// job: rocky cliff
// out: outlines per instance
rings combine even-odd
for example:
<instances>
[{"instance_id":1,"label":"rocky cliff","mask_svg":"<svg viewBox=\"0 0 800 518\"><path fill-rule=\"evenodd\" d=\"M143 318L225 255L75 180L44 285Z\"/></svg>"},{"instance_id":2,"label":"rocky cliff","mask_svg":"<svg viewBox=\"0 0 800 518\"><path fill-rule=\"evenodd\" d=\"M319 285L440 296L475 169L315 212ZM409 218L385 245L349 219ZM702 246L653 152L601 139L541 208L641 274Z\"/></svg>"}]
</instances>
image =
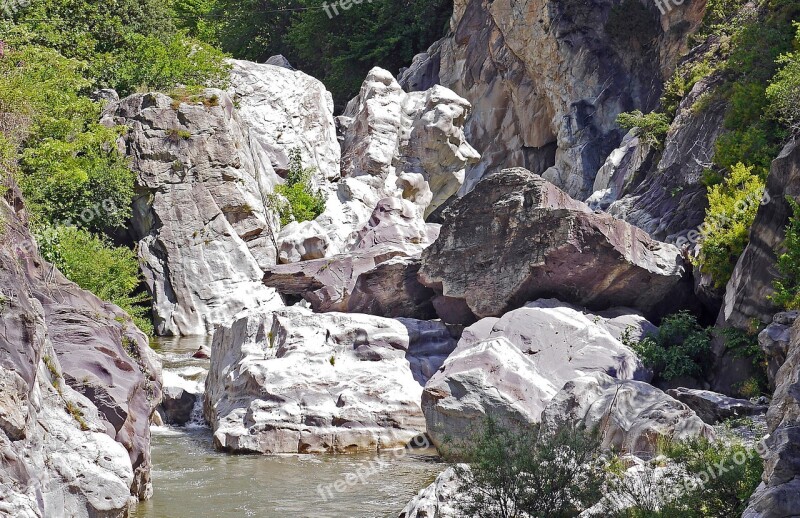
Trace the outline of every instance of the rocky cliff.
<instances>
[{"instance_id":1,"label":"rocky cliff","mask_svg":"<svg viewBox=\"0 0 800 518\"><path fill-rule=\"evenodd\" d=\"M72 516L77 517L126 516L130 497L145 499L152 495L149 422L152 414L161 397L160 367L144 336L118 307L104 302L65 279L57 269L42 260L25 223L25 212L17 191L12 187L0 203L0 329L0 460L0 515L33 517Z\"/></svg>"},{"instance_id":2,"label":"rocky cliff","mask_svg":"<svg viewBox=\"0 0 800 518\"><path fill-rule=\"evenodd\" d=\"M614 121L618 113L638 109L647 112L656 107L663 87L685 46L686 37L698 27L704 13L705 1L680 3L660 14L655 3L635 0L590 2L530 0L525 2L468 0L456 0L449 34L417 58L399 79L406 90L425 90L435 83L448 87L472 103L473 110L465 128L468 141L483 153L481 161L469 167L462 193L469 191L484 175L500 168L520 166L542 175L577 199L586 199L591 193L597 171L624 135Z\"/></svg>"}]
</instances>

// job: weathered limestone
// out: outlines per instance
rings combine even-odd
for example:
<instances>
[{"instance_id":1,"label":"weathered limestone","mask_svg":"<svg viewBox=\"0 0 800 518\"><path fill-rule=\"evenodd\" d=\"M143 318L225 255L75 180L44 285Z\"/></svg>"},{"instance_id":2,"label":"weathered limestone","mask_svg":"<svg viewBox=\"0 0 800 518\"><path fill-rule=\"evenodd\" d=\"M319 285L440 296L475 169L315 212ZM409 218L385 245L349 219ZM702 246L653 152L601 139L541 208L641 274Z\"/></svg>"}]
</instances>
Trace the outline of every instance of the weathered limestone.
<instances>
[{"instance_id":1,"label":"weathered limestone","mask_svg":"<svg viewBox=\"0 0 800 518\"><path fill-rule=\"evenodd\" d=\"M157 333L163 335L206 334L244 309L262 306L280 307L283 303L274 291L263 286L261 268L275 263L276 250L270 215L264 201L269 188L269 175L254 165L253 156L246 144L245 128L230 99L224 92L210 90L205 93L206 102L177 102L162 94L137 94L107 106L104 118L106 123L127 125L129 130L121 139L135 172L138 196L134 202L133 226L138 239L143 272L153 299L154 322Z\"/></svg>"},{"instance_id":2,"label":"weathered limestone","mask_svg":"<svg viewBox=\"0 0 800 518\"><path fill-rule=\"evenodd\" d=\"M302 308L294 307L276 311L257 311L244 314L236 322L220 327L214 337L211 366L206 382L204 413L213 428L215 447L232 452L295 453L351 452L403 447L414 437L425 431L425 421L419 403L423 385L456 346L449 330L441 323L403 319L393 320L364 315L335 313L315 314Z\"/></svg>"},{"instance_id":3,"label":"weathered limestone","mask_svg":"<svg viewBox=\"0 0 800 518\"><path fill-rule=\"evenodd\" d=\"M597 170L624 136L614 121L619 112L637 109L647 112L655 108L662 91L662 82L668 77L685 45L685 38L699 26L705 7L701 2L674 5L662 15L654 3L600 1L589 4L536 0L520 4L507 0L488 2L476 0L456 0L449 34L418 57L400 79L406 90L427 89L433 84L444 85L474 104L465 128L468 141L483 153L480 162L467 168L467 178L462 193L468 192L485 174L506 167L522 166L542 175L575 197L583 200L590 195ZM634 18L643 28L629 29Z\"/></svg>"},{"instance_id":4,"label":"weathered limestone","mask_svg":"<svg viewBox=\"0 0 800 518\"><path fill-rule=\"evenodd\" d=\"M666 390L668 395L685 404L694 411L705 423L713 425L728 419L766 413L767 407L763 405L758 405L746 400L729 397L722 394L704 390L681 388Z\"/></svg>"},{"instance_id":5,"label":"weathered limestone","mask_svg":"<svg viewBox=\"0 0 800 518\"><path fill-rule=\"evenodd\" d=\"M767 450L763 456L765 460L763 482L751 498L747 509L743 514L743 518L781 518L796 515L800 505L800 429L800 318L793 323L786 360L778 371L775 381L776 389L767 414L767 424L770 435L766 442Z\"/></svg>"},{"instance_id":6,"label":"weathered limestone","mask_svg":"<svg viewBox=\"0 0 800 518\"><path fill-rule=\"evenodd\" d=\"M543 412L542 417L543 428L553 431L563 426L583 425L591 429L600 429L603 448L613 448L617 451L646 457L656 451L658 438L662 437L672 440L683 440L699 437L714 438L713 428L702 421L692 409L658 389L646 383L628 379L616 379L601 372L591 374L568 381Z\"/></svg>"},{"instance_id":7,"label":"weathered limestone","mask_svg":"<svg viewBox=\"0 0 800 518\"><path fill-rule=\"evenodd\" d=\"M457 500L460 483L453 467L449 467L437 476L434 482L422 490L412 499L398 516L398 518L458 518L459 514L455 504ZM468 469L466 465L462 465L463 469Z\"/></svg>"},{"instance_id":8,"label":"weathered limestone","mask_svg":"<svg viewBox=\"0 0 800 518\"><path fill-rule=\"evenodd\" d=\"M422 407L426 418L428 434L438 447L446 436L461 437L480 424L484 416L491 416L507 426L522 426L539 421L541 412L566 382L590 372L601 372L623 379L649 379L649 375L633 352L618 340L620 318L634 340L651 327L641 316L633 314L609 317L588 314L575 307L551 299L534 302L497 318L485 318L465 330L457 348L446 360L441 370L428 381L422 396Z\"/></svg>"},{"instance_id":9,"label":"weathered limestone","mask_svg":"<svg viewBox=\"0 0 800 518\"><path fill-rule=\"evenodd\" d=\"M81 518L126 516L130 497L145 499L152 495L149 421L161 395L160 367L145 338L122 310L77 287L40 257L34 241L24 223L24 207L13 187L0 202L3 238L0 247L0 515L35 517L68 516Z\"/></svg>"},{"instance_id":10,"label":"weathered limestone","mask_svg":"<svg viewBox=\"0 0 800 518\"><path fill-rule=\"evenodd\" d=\"M680 252L676 247L652 240L644 231L608 215L593 213L585 204L576 201L542 178L524 169L508 169L486 177L473 190L451 206L438 240L423 252L419 280L442 296L434 302L441 318L449 319L454 305L470 309L459 312L469 319L469 311L476 317L498 316L535 298L552 296L568 302L596 309L621 306L634 308L651 317L658 317L689 303L692 288Z\"/></svg>"}]
</instances>

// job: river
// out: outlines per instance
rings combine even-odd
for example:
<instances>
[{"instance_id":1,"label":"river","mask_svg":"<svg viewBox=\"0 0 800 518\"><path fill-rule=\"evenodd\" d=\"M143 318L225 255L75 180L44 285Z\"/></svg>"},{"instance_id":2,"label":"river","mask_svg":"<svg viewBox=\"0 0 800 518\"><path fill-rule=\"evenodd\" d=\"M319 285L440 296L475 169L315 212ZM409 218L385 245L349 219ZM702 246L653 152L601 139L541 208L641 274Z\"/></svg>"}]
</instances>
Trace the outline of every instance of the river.
<instances>
[{"instance_id":1,"label":"river","mask_svg":"<svg viewBox=\"0 0 800 518\"><path fill-rule=\"evenodd\" d=\"M256 517L273 518L381 518L396 517L411 497L433 480L444 467L432 450L419 450L357 455L230 455L217 452L212 448L211 431L199 420L199 408L195 408L197 419L187 427L153 427L152 449L154 498L137 505L133 513L134 518ZM154 347L162 357L165 377L180 376L187 383L196 383L201 386L209 361L193 359L189 356L206 340L200 337L155 341Z\"/></svg>"}]
</instances>

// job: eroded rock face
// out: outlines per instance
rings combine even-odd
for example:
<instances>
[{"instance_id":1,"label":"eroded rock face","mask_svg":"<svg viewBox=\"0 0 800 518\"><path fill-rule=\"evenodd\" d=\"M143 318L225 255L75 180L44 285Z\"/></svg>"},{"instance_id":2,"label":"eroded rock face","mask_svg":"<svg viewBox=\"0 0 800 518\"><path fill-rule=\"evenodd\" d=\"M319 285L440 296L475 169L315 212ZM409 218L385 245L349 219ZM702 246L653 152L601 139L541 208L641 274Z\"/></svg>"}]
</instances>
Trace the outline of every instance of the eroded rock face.
<instances>
[{"instance_id":1,"label":"eroded rock face","mask_svg":"<svg viewBox=\"0 0 800 518\"><path fill-rule=\"evenodd\" d=\"M748 508L743 514L743 518L780 518L795 515L800 507L800 452L797 447L800 442L800 318L792 325L790 343L786 360L778 371L775 381L776 389L767 414L767 423L770 436L766 441L767 451L763 456L765 460L763 482L751 498Z\"/></svg>"},{"instance_id":2,"label":"eroded rock face","mask_svg":"<svg viewBox=\"0 0 800 518\"><path fill-rule=\"evenodd\" d=\"M722 394L704 390L682 388L666 390L668 395L682 402L697 413L704 422L712 425L727 419L766 413L767 407L763 405L758 405L746 400L729 397Z\"/></svg>"},{"instance_id":3,"label":"eroded rock face","mask_svg":"<svg viewBox=\"0 0 800 518\"><path fill-rule=\"evenodd\" d=\"M704 2L676 5L661 15L653 3L600 1L589 3L536 0L520 4L509 0L486 2L475 0L455 0L450 34L419 56L401 78L406 89L426 88L433 83L444 85L473 103L473 113L466 125L467 140L483 153L482 161L468 168L463 192L469 191L486 173L506 167L521 166L542 174L574 197L584 199L591 194L596 172L623 137L614 120L619 112L639 109L647 112L656 107L664 79L668 77L683 47L686 35L694 31L703 17ZM634 31L627 28L635 18L643 27Z\"/></svg>"},{"instance_id":4,"label":"eroded rock face","mask_svg":"<svg viewBox=\"0 0 800 518\"><path fill-rule=\"evenodd\" d=\"M439 371L426 384L421 400L429 435L437 447L446 436L461 437L473 427L479 425L485 416L490 416L507 426L519 427L539 421L541 412L566 382L590 372L602 372L621 379L649 379L650 375L632 351L618 340L621 322L635 340L653 326L632 312L605 316L586 313L578 308L549 299L535 302L496 318L486 318L465 329L458 346Z\"/></svg>"},{"instance_id":5,"label":"eroded rock face","mask_svg":"<svg viewBox=\"0 0 800 518\"><path fill-rule=\"evenodd\" d=\"M423 252L420 280L444 298L437 302L445 308L461 302L478 318L498 316L537 297L551 297L595 309L604 309L614 306L632 307L652 317L666 314L686 303L691 295L691 287L680 252L676 247L652 240L644 231L606 214L595 214L584 204L571 199L568 195L537 175L520 168L505 170L487 177L471 192L453 204L437 241ZM450 311L438 313L447 320Z\"/></svg>"},{"instance_id":6,"label":"eroded rock face","mask_svg":"<svg viewBox=\"0 0 800 518\"><path fill-rule=\"evenodd\" d=\"M617 149L612 152L598 171L592 188L593 193L585 202L594 210L606 210L614 202L630 192L642 181L644 175L653 164L656 153L654 147L641 139L636 134L636 130L631 130L625 136Z\"/></svg>"},{"instance_id":7,"label":"eroded rock face","mask_svg":"<svg viewBox=\"0 0 800 518\"><path fill-rule=\"evenodd\" d=\"M751 228L749 243L740 257L726 288L724 303L717 323L748 330L753 318L765 324L771 322L773 315L777 310L768 298L773 292L772 284L776 277L776 254L785 239L785 228L792 213L787 196L800 203L800 145L795 141L787 145L772 163L766 185L766 192L770 201L761 205Z\"/></svg>"},{"instance_id":8,"label":"eroded rock face","mask_svg":"<svg viewBox=\"0 0 800 518\"><path fill-rule=\"evenodd\" d=\"M358 232L367 225L379 205L389 200L409 202L415 211L406 217L412 229L424 224L424 218L456 192L463 182L464 168L479 158L478 153L465 141L463 126L470 109L469 103L446 88L438 86L427 91L408 94L403 91L390 73L380 68L374 68L363 83L360 94L349 103L344 115L337 122L342 138L342 176L327 198L326 211L316 219L328 233L332 243L327 256L348 252L358 245Z\"/></svg>"},{"instance_id":9,"label":"eroded rock face","mask_svg":"<svg viewBox=\"0 0 800 518\"><path fill-rule=\"evenodd\" d=\"M786 197L800 203L800 145L794 142L786 145L780 154L772 163L766 184L766 192L749 233L749 243L738 260L731 277L726 286L722 308L718 315L716 325L721 328L732 327L748 333L754 327L771 322L774 314L780 310L771 302L770 297L774 292L772 285L778 274L775 264L785 238L785 228L793 211ZM716 339L713 344L714 362L712 389L724 393L732 393L737 385L754 375L752 362L728 349L724 340Z\"/></svg>"},{"instance_id":10,"label":"eroded rock face","mask_svg":"<svg viewBox=\"0 0 800 518\"><path fill-rule=\"evenodd\" d=\"M460 483L453 467L449 467L437 476L434 482L422 490L413 498L409 502L403 511L399 514L397 518L457 518L459 514L456 505ZM467 465L462 465L462 469L468 469Z\"/></svg>"},{"instance_id":11,"label":"eroded rock face","mask_svg":"<svg viewBox=\"0 0 800 518\"><path fill-rule=\"evenodd\" d=\"M211 369L207 378L204 412L213 429L215 447L230 452L290 453L351 452L403 447L426 429L419 403L423 385L455 347L455 342L446 326L440 323L404 319L393 320L364 315L332 313L314 314L305 309L294 307L273 312L257 311L244 315L234 323L220 327L214 336Z\"/></svg>"},{"instance_id":12,"label":"eroded rock face","mask_svg":"<svg viewBox=\"0 0 800 518\"><path fill-rule=\"evenodd\" d=\"M768 364L767 372L769 381L773 389L778 370L785 363L789 348L792 324L800 317L800 311L792 311L777 313L773 318L773 322L758 334L758 342L766 357Z\"/></svg>"},{"instance_id":13,"label":"eroded rock face","mask_svg":"<svg viewBox=\"0 0 800 518\"><path fill-rule=\"evenodd\" d=\"M223 91L205 91L206 102L177 102L162 94L137 94L107 106L104 119L107 123L125 125L130 129L122 138L126 153L131 157L138 195L134 202L133 227L138 238L143 273L153 298L155 332L161 335L179 335L206 334L244 309L258 307L282 307L282 302L275 292L261 284L262 268L275 264L276 250L270 214L264 201L271 188L269 175L254 163L254 157L246 143L246 130L229 97Z\"/></svg>"},{"instance_id":14,"label":"eroded rock face","mask_svg":"<svg viewBox=\"0 0 800 518\"><path fill-rule=\"evenodd\" d=\"M277 175L269 172L283 173L288 170L290 150L299 149L305 167L314 167L317 171L316 182L321 186L325 180L336 179L339 175L341 153L333 120L333 98L321 82L302 72L294 70L282 56L272 56L273 61L262 64L239 60L229 60L232 66L229 93L237 105L237 111L243 123L246 142L250 147L257 169L264 172L265 179L271 187L280 181Z\"/></svg>"},{"instance_id":15,"label":"eroded rock face","mask_svg":"<svg viewBox=\"0 0 800 518\"><path fill-rule=\"evenodd\" d=\"M145 338L124 312L76 286L41 258L20 212L16 212L5 200L0 200L0 218L4 222L0 250L0 437L0 515L36 517L63 516L86 517L127 515L129 497L147 498L152 494L149 421L161 395L160 367ZM10 205L21 208L19 198ZM6 196L16 197L13 188Z\"/></svg>"},{"instance_id":16,"label":"eroded rock face","mask_svg":"<svg viewBox=\"0 0 800 518\"><path fill-rule=\"evenodd\" d=\"M439 225L425 223L412 203L404 199L386 198L378 203L365 227L353 233L351 251L346 254L265 268L264 283L284 294L301 295L318 312L340 311L372 314L389 317L435 318L431 302L433 292L419 283L416 274L419 269L418 257L423 248L435 240L438 235Z\"/></svg>"},{"instance_id":17,"label":"eroded rock face","mask_svg":"<svg viewBox=\"0 0 800 518\"><path fill-rule=\"evenodd\" d=\"M603 448L609 448L639 456L646 456L656 451L658 438L662 437L671 440L685 440L698 437L714 438L713 428L705 423L686 405L647 383L628 379L616 379L601 372L591 374L568 381L542 413L543 429L555 430L566 425L570 426L583 425L590 429L600 428Z\"/></svg>"},{"instance_id":18,"label":"eroded rock face","mask_svg":"<svg viewBox=\"0 0 800 518\"><path fill-rule=\"evenodd\" d=\"M281 229L277 239L278 240L279 262L283 264L287 264L316 259L325 257L330 241L324 230L314 221L295 222L290 223Z\"/></svg>"},{"instance_id":19,"label":"eroded rock face","mask_svg":"<svg viewBox=\"0 0 800 518\"><path fill-rule=\"evenodd\" d=\"M726 101L710 97L721 81L720 75L713 75L697 82L687 96L682 100L677 114L665 139L663 152L654 166L645 171L642 181L627 195L612 204L607 210L612 214L646 231L656 239L681 245L698 241L697 229L703 222L707 206L706 187L702 182L704 170L712 164L716 141L724 130L723 122L728 106ZM700 102L708 104L701 109L696 107Z\"/></svg>"}]
</instances>

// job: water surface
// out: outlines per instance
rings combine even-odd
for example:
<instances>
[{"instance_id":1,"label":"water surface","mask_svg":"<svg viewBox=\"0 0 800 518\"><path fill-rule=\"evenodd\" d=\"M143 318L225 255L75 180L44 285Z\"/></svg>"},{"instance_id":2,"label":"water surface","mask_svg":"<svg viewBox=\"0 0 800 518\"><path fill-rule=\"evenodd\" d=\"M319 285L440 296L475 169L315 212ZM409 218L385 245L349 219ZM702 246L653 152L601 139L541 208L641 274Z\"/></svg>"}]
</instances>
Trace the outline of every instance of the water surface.
<instances>
[{"instance_id":1,"label":"water surface","mask_svg":"<svg viewBox=\"0 0 800 518\"><path fill-rule=\"evenodd\" d=\"M134 518L258 517L271 518L394 518L418 491L430 483L444 467L432 450L420 450L352 455L287 455L275 456L222 454L213 450L210 430L197 421L185 428L171 427L154 427L152 442L154 498L138 504L133 513ZM195 338L178 340L161 340L154 345L162 356L166 376L179 375L189 383L202 383L209 361L192 359L189 355L207 340Z\"/></svg>"}]
</instances>

